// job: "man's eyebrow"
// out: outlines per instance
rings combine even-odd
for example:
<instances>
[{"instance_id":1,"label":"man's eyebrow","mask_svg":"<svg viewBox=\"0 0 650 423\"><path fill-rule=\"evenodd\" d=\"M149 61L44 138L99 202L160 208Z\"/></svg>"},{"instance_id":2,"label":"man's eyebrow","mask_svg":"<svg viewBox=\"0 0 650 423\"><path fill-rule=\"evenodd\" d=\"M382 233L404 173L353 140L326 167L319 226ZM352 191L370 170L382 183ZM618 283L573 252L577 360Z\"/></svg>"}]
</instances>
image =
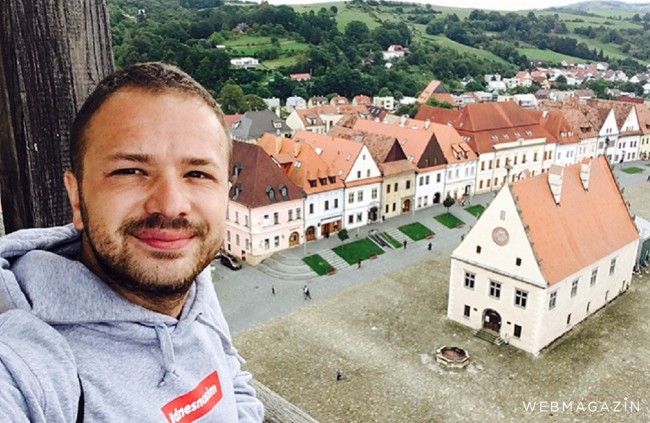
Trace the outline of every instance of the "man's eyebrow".
<instances>
[{"instance_id":1,"label":"man's eyebrow","mask_svg":"<svg viewBox=\"0 0 650 423\"><path fill-rule=\"evenodd\" d=\"M130 161L140 163L144 163L148 162L152 159L151 155L144 154L126 153L117 153L109 156L108 159L110 161Z\"/></svg>"},{"instance_id":2,"label":"man's eyebrow","mask_svg":"<svg viewBox=\"0 0 650 423\"><path fill-rule=\"evenodd\" d=\"M215 165L215 161L203 158L185 158L184 160L183 158L183 163L192 166L206 166Z\"/></svg>"}]
</instances>

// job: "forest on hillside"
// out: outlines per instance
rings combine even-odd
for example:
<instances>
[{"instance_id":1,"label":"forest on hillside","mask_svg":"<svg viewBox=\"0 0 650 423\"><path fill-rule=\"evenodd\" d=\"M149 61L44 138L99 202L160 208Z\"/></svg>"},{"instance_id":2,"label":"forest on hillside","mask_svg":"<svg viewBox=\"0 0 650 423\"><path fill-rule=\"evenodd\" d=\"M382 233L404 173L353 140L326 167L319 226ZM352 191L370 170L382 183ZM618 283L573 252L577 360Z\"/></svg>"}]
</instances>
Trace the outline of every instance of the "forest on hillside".
<instances>
[{"instance_id":1,"label":"forest on hillside","mask_svg":"<svg viewBox=\"0 0 650 423\"><path fill-rule=\"evenodd\" d=\"M144 61L158 60L176 64L195 77L219 98L228 100L232 113L264 108L263 98L338 94L350 98L359 94L373 95L416 96L431 79L440 79L451 92L484 89L483 75L491 72L511 77L516 71L530 67L530 58L520 52L524 46L589 61L609 61L611 66L633 74L645 70L640 61L650 59L649 15L631 17L627 26L619 28L615 25L592 27L569 22L560 14L504 13L475 10L461 18L457 13L444 13L428 5L356 0L350 2L319 6L313 9L301 11L297 7L225 2L221 0L108 0L114 55L118 68ZM627 53L624 57L612 58L606 53L572 37L572 32L587 40L594 39L601 43L614 44ZM391 45L400 45L409 49L408 56L387 69L381 53ZM230 58L251 55L261 60L262 66L254 70L235 69L230 64ZM310 73L313 78L307 83L296 82L287 77L292 73ZM474 80L467 86L461 85L462 80Z\"/></svg>"}]
</instances>

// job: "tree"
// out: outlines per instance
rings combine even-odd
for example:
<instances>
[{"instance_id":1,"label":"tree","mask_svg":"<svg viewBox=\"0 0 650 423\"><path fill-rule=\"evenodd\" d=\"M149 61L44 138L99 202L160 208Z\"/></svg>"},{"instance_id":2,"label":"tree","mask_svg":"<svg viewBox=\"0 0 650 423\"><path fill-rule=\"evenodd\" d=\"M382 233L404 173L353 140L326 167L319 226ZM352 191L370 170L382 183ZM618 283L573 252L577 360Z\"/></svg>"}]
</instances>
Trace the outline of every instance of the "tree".
<instances>
[{"instance_id":1,"label":"tree","mask_svg":"<svg viewBox=\"0 0 650 423\"><path fill-rule=\"evenodd\" d=\"M254 94L248 94L243 96L243 100L246 105L246 111L256 111L267 110L268 108L266 104L263 99L259 96Z\"/></svg>"},{"instance_id":2,"label":"tree","mask_svg":"<svg viewBox=\"0 0 650 423\"><path fill-rule=\"evenodd\" d=\"M0 128L0 186L5 228L8 233L23 228L59 225L70 222L71 215L62 175L64 170L69 168L68 150L70 125L76 112L96 84L114 69L110 30L106 2L96 2L85 0L41 0L37 1L3 0L0 6Z\"/></svg>"},{"instance_id":3,"label":"tree","mask_svg":"<svg viewBox=\"0 0 650 423\"><path fill-rule=\"evenodd\" d=\"M233 83L227 83L221 90L219 94L219 102L225 114L235 114L244 112L246 108L246 104L244 100L244 96L242 88L238 85Z\"/></svg>"},{"instance_id":4,"label":"tree","mask_svg":"<svg viewBox=\"0 0 650 423\"><path fill-rule=\"evenodd\" d=\"M447 210L447 214L449 214L449 211L450 207L454 205L456 201L454 198L453 198L448 194L446 198L443 201L443 205Z\"/></svg>"}]
</instances>

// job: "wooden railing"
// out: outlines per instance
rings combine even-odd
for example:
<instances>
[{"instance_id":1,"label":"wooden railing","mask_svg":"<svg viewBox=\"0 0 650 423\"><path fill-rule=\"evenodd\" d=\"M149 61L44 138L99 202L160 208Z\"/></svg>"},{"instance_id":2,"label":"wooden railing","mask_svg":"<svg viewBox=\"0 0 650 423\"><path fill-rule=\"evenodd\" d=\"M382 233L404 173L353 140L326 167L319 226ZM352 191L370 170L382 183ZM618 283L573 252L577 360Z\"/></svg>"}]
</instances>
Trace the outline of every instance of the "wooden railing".
<instances>
[{"instance_id":1,"label":"wooden railing","mask_svg":"<svg viewBox=\"0 0 650 423\"><path fill-rule=\"evenodd\" d=\"M252 379L251 384L256 391L258 397L265 407L265 416L264 423L319 423L313 418L258 381Z\"/></svg>"}]
</instances>

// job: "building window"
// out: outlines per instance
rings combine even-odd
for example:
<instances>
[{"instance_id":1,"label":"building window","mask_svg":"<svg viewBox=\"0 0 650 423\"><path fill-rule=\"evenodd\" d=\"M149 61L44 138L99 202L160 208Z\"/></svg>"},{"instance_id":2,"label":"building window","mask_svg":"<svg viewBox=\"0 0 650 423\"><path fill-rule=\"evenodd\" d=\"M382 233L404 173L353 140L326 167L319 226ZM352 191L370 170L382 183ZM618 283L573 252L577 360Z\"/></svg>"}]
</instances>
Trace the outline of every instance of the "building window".
<instances>
[{"instance_id":1,"label":"building window","mask_svg":"<svg viewBox=\"0 0 650 423\"><path fill-rule=\"evenodd\" d=\"M521 258L516 258L516 266L521 266L522 260Z\"/></svg>"},{"instance_id":2,"label":"building window","mask_svg":"<svg viewBox=\"0 0 650 423\"><path fill-rule=\"evenodd\" d=\"M392 185L388 184L386 186L386 193L390 193L391 191L391 186Z\"/></svg>"},{"instance_id":3,"label":"building window","mask_svg":"<svg viewBox=\"0 0 650 423\"><path fill-rule=\"evenodd\" d=\"M505 221L506 213L506 212L502 210L501 212L500 210L500 219L501 221Z\"/></svg>"},{"instance_id":4,"label":"building window","mask_svg":"<svg viewBox=\"0 0 650 423\"><path fill-rule=\"evenodd\" d=\"M398 183L395 183L394 186L394 191L397 192L398 190Z\"/></svg>"},{"instance_id":5,"label":"building window","mask_svg":"<svg viewBox=\"0 0 650 423\"><path fill-rule=\"evenodd\" d=\"M422 175L419 179L419 186L422 186L424 182L424 178Z\"/></svg>"},{"instance_id":6,"label":"building window","mask_svg":"<svg viewBox=\"0 0 650 423\"><path fill-rule=\"evenodd\" d=\"M598 274L598 270L597 268L592 270L590 281L590 286L594 286L596 283Z\"/></svg>"},{"instance_id":7,"label":"building window","mask_svg":"<svg viewBox=\"0 0 650 423\"><path fill-rule=\"evenodd\" d=\"M289 210L288 211L288 221L292 221L293 219L293 210L291 209Z\"/></svg>"},{"instance_id":8,"label":"building window","mask_svg":"<svg viewBox=\"0 0 650 423\"><path fill-rule=\"evenodd\" d=\"M523 327L515 323L514 328L513 336L516 338L521 338L522 328Z\"/></svg>"},{"instance_id":9,"label":"building window","mask_svg":"<svg viewBox=\"0 0 650 423\"><path fill-rule=\"evenodd\" d=\"M348 196L348 203L354 203L354 193L350 192Z\"/></svg>"},{"instance_id":10,"label":"building window","mask_svg":"<svg viewBox=\"0 0 650 423\"><path fill-rule=\"evenodd\" d=\"M555 291L550 293L548 308L550 310L552 310L556 305L557 295L557 291Z\"/></svg>"},{"instance_id":11,"label":"building window","mask_svg":"<svg viewBox=\"0 0 650 423\"><path fill-rule=\"evenodd\" d=\"M357 171L357 178L360 179L361 177L361 171Z\"/></svg>"},{"instance_id":12,"label":"building window","mask_svg":"<svg viewBox=\"0 0 650 423\"><path fill-rule=\"evenodd\" d=\"M470 306L466 305L464 307L464 316L466 317L470 317L470 310L471 310Z\"/></svg>"},{"instance_id":13,"label":"building window","mask_svg":"<svg viewBox=\"0 0 650 423\"><path fill-rule=\"evenodd\" d=\"M358 202L362 202L363 200L363 191L358 191L357 196L357 200Z\"/></svg>"},{"instance_id":14,"label":"building window","mask_svg":"<svg viewBox=\"0 0 650 423\"><path fill-rule=\"evenodd\" d=\"M269 239L265 239L264 242L264 247L267 251L270 247L270 243Z\"/></svg>"},{"instance_id":15,"label":"building window","mask_svg":"<svg viewBox=\"0 0 650 423\"><path fill-rule=\"evenodd\" d=\"M367 177L370 178L371 174L371 172L369 168L367 171Z\"/></svg>"},{"instance_id":16,"label":"building window","mask_svg":"<svg viewBox=\"0 0 650 423\"><path fill-rule=\"evenodd\" d=\"M234 221L237 225L239 222L239 215L238 211L235 211L235 219Z\"/></svg>"},{"instance_id":17,"label":"building window","mask_svg":"<svg viewBox=\"0 0 650 423\"><path fill-rule=\"evenodd\" d=\"M338 209L339 206L338 202L338 198L335 198L334 201L334 209Z\"/></svg>"},{"instance_id":18,"label":"building window","mask_svg":"<svg viewBox=\"0 0 650 423\"><path fill-rule=\"evenodd\" d=\"M408 180L406 182L406 188L407 190L411 188L411 182L412 181Z\"/></svg>"},{"instance_id":19,"label":"building window","mask_svg":"<svg viewBox=\"0 0 650 423\"><path fill-rule=\"evenodd\" d=\"M469 289L474 289L475 283L475 277L476 275L474 273L466 272L465 271L464 286Z\"/></svg>"},{"instance_id":20,"label":"building window","mask_svg":"<svg viewBox=\"0 0 650 423\"><path fill-rule=\"evenodd\" d=\"M231 241L231 233L232 232L228 231L227 232L226 240L229 242Z\"/></svg>"},{"instance_id":21,"label":"building window","mask_svg":"<svg viewBox=\"0 0 650 423\"><path fill-rule=\"evenodd\" d=\"M278 212L274 212L274 224L277 225L279 224L279 214Z\"/></svg>"},{"instance_id":22,"label":"building window","mask_svg":"<svg viewBox=\"0 0 650 423\"><path fill-rule=\"evenodd\" d=\"M389 206L387 203L385 206L385 212L386 214L389 213Z\"/></svg>"},{"instance_id":23,"label":"building window","mask_svg":"<svg viewBox=\"0 0 650 423\"><path fill-rule=\"evenodd\" d=\"M501 283L490 281L489 296L498 299L500 298L501 288Z\"/></svg>"},{"instance_id":24,"label":"building window","mask_svg":"<svg viewBox=\"0 0 650 423\"><path fill-rule=\"evenodd\" d=\"M480 245L477 245L476 248L476 253L479 254L480 254L482 249Z\"/></svg>"},{"instance_id":25,"label":"building window","mask_svg":"<svg viewBox=\"0 0 650 423\"><path fill-rule=\"evenodd\" d=\"M280 238L279 236L275 236L274 239L274 243L275 247L279 247L280 243Z\"/></svg>"},{"instance_id":26,"label":"building window","mask_svg":"<svg viewBox=\"0 0 650 423\"><path fill-rule=\"evenodd\" d=\"M361 222L362 220L362 213L357 213L357 222Z\"/></svg>"},{"instance_id":27,"label":"building window","mask_svg":"<svg viewBox=\"0 0 650 423\"><path fill-rule=\"evenodd\" d=\"M240 235L238 234L236 234L235 239L235 243L238 247L240 244Z\"/></svg>"},{"instance_id":28,"label":"building window","mask_svg":"<svg viewBox=\"0 0 650 423\"><path fill-rule=\"evenodd\" d=\"M245 227L249 227L249 217L250 216L246 215L244 217L244 223L245 221L244 225Z\"/></svg>"},{"instance_id":29,"label":"building window","mask_svg":"<svg viewBox=\"0 0 650 423\"><path fill-rule=\"evenodd\" d=\"M394 201L392 204L392 211L395 212L396 210L396 204Z\"/></svg>"},{"instance_id":30,"label":"building window","mask_svg":"<svg viewBox=\"0 0 650 423\"><path fill-rule=\"evenodd\" d=\"M353 215L349 215L348 218L348 222L349 224L353 224L354 222L354 217Z\"/></svg>"},{"instance_id":31,"label":"building window","mask_svg":"<svg viewBox=\"0 0 650 423\"><path fill-rule=\"evenodd\" d=\"M577 295L578 289L578 279L572 281L571 294L571 298L575 297Z\"/></svg>"},{"instance_id":32,"label":"building window","mask_svg":"<svg viewBox=\"0 0 650 423\"><path fill-rule=\"evenodd\" d=\"M616 264L616 258L612 258L610 262L609 275L611 275L615 272Z\"/></svg>"},{"instance_id":33,"label":"building window","mask_svg":"<svg viewBox=\"0 0 650 423\"><path fill-rule=\"evenodd\" d=\"M588 302L586 309L586 313L588 314L590 310L590 302Z\"/></svg>"},{"instance_id":34,"label":"building window","mask_svg":"<svg viewBox=\"0 0 650 423\"><path fill-rule=\"evenodd\" d=\"M571 321L571 314L568 314L567 317L566 324L569 325Z\"/></svg>"},{"instance_id":35,"label":"building window","mask_svg":"<svg viewBox=\"0 0 650 423\"><path fill-rule=\"evenodd\" d=\"M313 214L314 212L314 204L312 203L313 204L309 204L309 214Z\"/></svg>"},{"instance_id":36,"label":"building window","mask_svg":"<svg viewBox=\"0 0 650 423\"><path fill-rule=\"evenodd\" d=\"M377 199L378 195L378 190L377 188L373 188L372 190L371 197L373 199Z\"/></svg>"},{"instance_id":37,"label":"building window","mask_svg":"<svg viewBox=\"0 0 650 423\"><path fill-rule=\"evenodd\" d=\"M436 176L436 181L437 183L441 182L441 173L438 173ZM429 178L428 174L426 178L427 184L429 184Z\"/></svg>"},{"instance_id":38,"label":"building window","mask_svg":"<svg viewBox=\"0 0 650 423\"><path fill-rule=\"evenodd\" d=\"M327 210L325 211L329 210L329 202L327 199L324 203L324 210Z\"/></svg>"},{"instance_id":39,"label":"building window","mask_svg":"<svg viewBox=\"0 0 650 423\"><path fill-rule=\"evenodd\" d=\"M519 307L524 308L526 308L527 302L527 297L528 293L524 291L517 289L515 291L515 299L514 304Z\"/></svg>"}]
</instances>

